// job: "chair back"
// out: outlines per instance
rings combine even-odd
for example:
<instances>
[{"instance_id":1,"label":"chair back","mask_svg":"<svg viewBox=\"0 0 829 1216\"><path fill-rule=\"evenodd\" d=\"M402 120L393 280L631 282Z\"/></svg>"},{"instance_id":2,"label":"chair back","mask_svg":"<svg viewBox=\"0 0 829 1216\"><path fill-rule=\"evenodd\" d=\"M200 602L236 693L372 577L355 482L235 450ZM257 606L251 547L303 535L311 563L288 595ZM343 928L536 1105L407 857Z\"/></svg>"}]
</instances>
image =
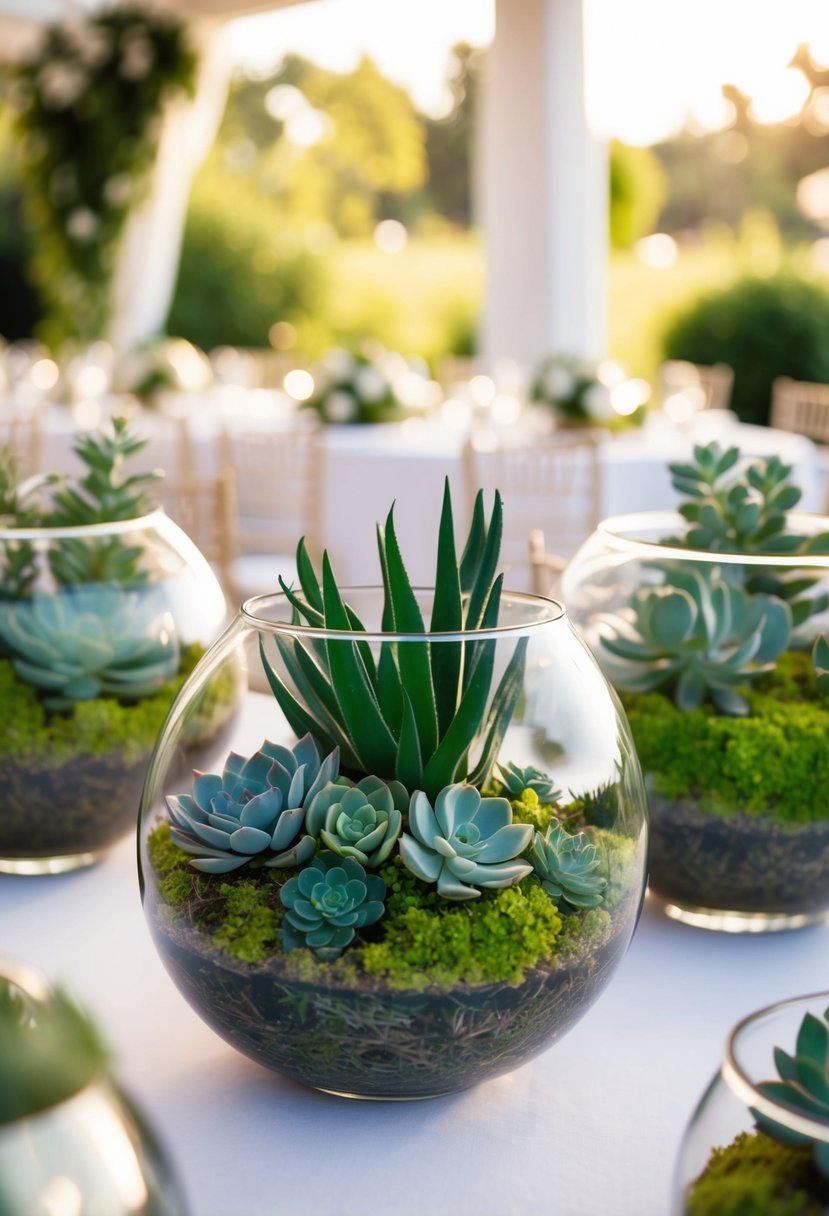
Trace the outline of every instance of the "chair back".
<instances>
[{"instance_id":1,"label":"chair back","mask_svg":"<svg viewBox=\"0 0 829 1216\"><path fill-rule=\"evenodd\" d=\"M726 364L702 365L683 360L669 360L662 363L659 370L660 398L663 405L672 397L685 397L694 410L705 409L725 409L729 407L734 378L733 368Z\"/></svg>"},{"instance_id":2,"label":"chair back","mask_svg":"<svg viewBox=\"0 0 829 1216\"><path fill-rule=\"evenodd\" d=\"M43 437L41 424L37 416L33 411L7 408L0 409L0 446L8 449L13 457L17 478L21 481L41 471L42 443Z\"/></svg>"},{"instance_id":3,"label":"chair back","mask_svg":"<svg viewBox=\"0 0 829 1216\"><path fill-rule=\"evenodd\" d=\"M187 472L178 476L165 477L157 486L157 496L166 512L190 538L213 567L229 600L233 591L233 565L236 555L235 520L236 516L235 477L232 468L223 468L215 473L199 473Z\"/></svg>"},{"instance_id":4,"label":"chair back","mask_svg":"<svg viewBox=\"0 0 829 1216\"><path fill-rule=\"evenodd\" d=\"M561 567L597 526L600 511L599 434L591 430L558 430L530 445L508 445L485 448L476 445L474 436L467 446L465 456L465 477L470 505L480 487L489 499L497 488L504 499L504 531L502 558L507 571L506 585L518 590L528 590L535 584L526 544L528 537L534 530L542 530Z\"/></svg>"},{"instance_id":5,"label":"chair back","mask_svg":"<svg viewBox=\"0 0 829 1216\"><path fill-rule=\"evenodd\" d=\"M829 444L829 384L797 381L787 377L778 377L773 383L770 422L772 427L805 435L818 443Z\"/></svg>"},{"instance_id":6,"label":"chair back","mask_svg":"<svg viewBox=\"0 0 829 1216\"><path fill-rule=\"evenodd\" d=\"M232 470L235 483L234 549L236 567L245 562L247 574L238 576L239 595L278 590L277 572L291 578L297 541L304 536L312 559L319 559L321 547L323 468L324 453L318 425L304 414L299 420L286 424L227 426L219 436L218 467ZM258 556L261 560L244 562Z\"/></svg>"}]
</instances>

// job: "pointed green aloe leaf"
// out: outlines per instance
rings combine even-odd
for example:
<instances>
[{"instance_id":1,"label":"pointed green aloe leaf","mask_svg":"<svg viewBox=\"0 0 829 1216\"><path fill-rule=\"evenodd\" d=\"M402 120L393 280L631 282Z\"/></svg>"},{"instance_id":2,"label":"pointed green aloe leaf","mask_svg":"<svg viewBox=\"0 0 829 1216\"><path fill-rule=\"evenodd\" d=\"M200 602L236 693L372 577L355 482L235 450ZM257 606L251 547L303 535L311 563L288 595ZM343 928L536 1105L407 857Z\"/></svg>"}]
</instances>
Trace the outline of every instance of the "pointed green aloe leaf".
<instances>
[{"instance_id":1,"label":"pointed green aloe leaf","mask_svg":"<svg viewBox=\"0 0 829 1216\"><path fill-rule=\"evenodd\" d=\"M497 577L490 590L478 628L482 630L493 629L497 627L500 608L500 601L504 577L502 573ZM472 641L466 644L465 664L463 674L463 692L467 688L475 670L479 655L487 644L482 641Z\"/></svg>"},{"instance_id":2,"label":"pointed green aloe leaf","mask_svg":"<svg viewBox=\"0 0 829 1216\"><path fill-rule=\"evenodd\" d=\"M344 727L352 741L355 750L361 757L368 772L393 771L396 748L396 743L382 715L358 648L352 640L327 639L326 646L331 682L340 708ZM351 627L347 611L341 597L328 558L323 556L323 594L326 628L336 631L349 632Z\"/></svg>"},{"instance_id":3,"label":"pointed green aloe leaf","mask_svg":"<svg viewBox=\"0 0 829 1216\"><path fill-rule=\"evenodd\" d=\"M365 641L357 641L355 644L358 649L372 685L376 685L377 673L374 658L369 643ZM365 627L360 619L350 606L345 604L346 611L352 632L366 632Z\"/></svg>"},{"instance_id":4,"label":"pointed green aloe leaf","mask_svg":"<svg viewBox=\"0 0 829 1216\"><path fill-rule=\"evenodd\" d=\"M395 777L410 791L423 788L424 781L423 761L419 741L415 716L410 699L403 690L403 712L395 770Z\"/></svg>"},{"instance_id":5,"label":"pointed green aloe leaf","mask_svg":"<svg viewBox=\"0 0 829 1216\"><path fill-rule=\"evenodd\" d=\"M486 533L483 489L479 490L475 499L471 523L467 539L461 558L459 571L462 592L468 595L471 591L484 549Z\"/></svg>"},{"instance_id":6,"label":"pointed green aloe leaf","mask_svg":"<svg viewBox=\"0 0 829 1216\"><path fill-rule=\"evenodd\" d=\"M403 690L395 658L396 646L392 643L382 643L377 670L377 680L376 685L378 699L383 716L395 737L399 734L403 716Z\"/></svg>"},{"instance_id":7,"label":"pointed green aloe leaf","mask_svg":"<svg viewBox=\"0 0 829 1216\"><path fill-rule=\"evenodd\" d=\"M500 551L503 527L503 508L500 494L496 490L493 508L486 535L486 541L469 595L466 616L466 624L468 628L477 628L481 621L495 575Z\"/></svg>"},{"instance_id":8,"label":"pointed green aloe leaf","mask_svg":"<svg viewBox=\"0 0 829 1216\"><path fill-rule=\"evenodd\" d=\"M430 629L436 633L453 633L463 628L463 611L460 578L454 538L454 529L449 481L447 477L445 483L443 504L439 531L435 594ZM438 719L438 733L441 738L451 722L457 707L462 659L462 643L445 641L433 643L430 649L432 676Z\"/></svg>"},{"instance_id":9,"label":"pointed green aloe leaf","mask_svg":"<svg viewBox=\"0 0 829 1216\"><path fill-rule=\"evenodd\" d=\"M423 756L431 755L437 745L438 727L430 660L430 647L425 638L425 628L422 616L403 563L395 533L392 508L387 519L385 531L385 551L388 570L389 595L392 605L395 629L398 633L423 634L425 639L397 643L397 662L402 684L411 700Z\"/></svg>"},{"instance_id":10,"label":"pointed green aloe leaf","mask_svg":"<svg viewBox=\"0 0 829 1216\"><path fill-rule=\"evenodd\" d=\"M286 583L280 574L279 583L282 591L292 606L308 624L316 628L324 627L324 617L321 611L317 611L313 606L299 597L290 585Z\"/></svg>"},{"instance_id":11,"label":"pointed green aloe leaf","mask_svg":"<svg viewBox=\"0 0 829 1216\"><path fill-rule=\"evenodd\" d=\"M359 767L359 758L355 753L349 736L343 729L338 703L328 679L301 643L295 639L292 645L284 639L277 638L277 644L288 672L307 708L316 717L328 738L334 739L339 746L344 766ZM314 731L318 738L322 738L320 732Z\"/></svg>"},{"instance_id":12,"label":"pointed green aloe leaf","mask_svg":"<svg viewBox=\"0 0 829 1216\"><path fill-rule=\"evenodd\" d=\"M318 737L320 742L329 752L336 745L336 741L325 737L318 722L296 699L275 670L266 653L262 636L260 634L259 639L260 656L264 670L273 694L292 730L299 738L309 732Z\"/></svg>"},{"instance_id":13,"label":"pointed green aloe leaf","mask_svg":"<svg viewBox=\"0 0 829 1216\"><path fill-rule=\"evenodd\" d=\"M309 605L321 614L323 610L323 599L318 579L307 551L304 536L297 545L296 560L297 572L301 588Z\"/></svg>"},{"instance_id":14,"label":"pointed green aloe leaf","mask_svg":"<svg viewBox=\"0 0 829 1216\"><path fill-rule=\"evenodd\" d=\"M495 693L489 715L487 737L476 768L468 778L471 783L481 788L488 782L494 764L498 755L504 735L512 719L523 688L528 637L519 638L515 651Z\"/></svg>"},{"instance_id":15,"label":"pointed green aloe leaf","mask_svg":"<svg viewBox=\"0 0 829 1216\"><path fill-rule=\"evenodd\" d=\"M482 729L486 716L487 703L493 672L496 642L492 640L481 643L482 649L479 653L475 671L462 697L452 721L437 748L427 759L424 772L424 790L430 798L434 797L446 786L465 777L465 773L460 771L463 760L471 744Z\"/></svg>"}]
</instances>

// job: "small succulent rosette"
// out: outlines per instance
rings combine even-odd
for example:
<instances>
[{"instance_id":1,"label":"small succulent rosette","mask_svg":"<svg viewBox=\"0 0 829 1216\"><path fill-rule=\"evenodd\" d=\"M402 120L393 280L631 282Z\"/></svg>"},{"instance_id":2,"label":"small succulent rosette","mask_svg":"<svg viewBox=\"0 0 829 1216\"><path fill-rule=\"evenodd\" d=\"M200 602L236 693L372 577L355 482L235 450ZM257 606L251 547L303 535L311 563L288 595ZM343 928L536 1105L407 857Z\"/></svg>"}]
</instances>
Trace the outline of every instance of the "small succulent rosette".
<instances>
[{"instance_id":1,"label":"small succulent rosette","mask_svg":"<svg viewBox=\"0 0 829 1216\"><path fill-rule=\"evenodd\" d=\"M313 394L302 404L316 412L324 423L340 425L372 424L397 421L428 412L439 400L441 390L429 377L428 370L422 360L408 359L399 354L371 345L355 351L336 348L329 351L311 370L314 386Z\"/></svg>"}]
</instances>

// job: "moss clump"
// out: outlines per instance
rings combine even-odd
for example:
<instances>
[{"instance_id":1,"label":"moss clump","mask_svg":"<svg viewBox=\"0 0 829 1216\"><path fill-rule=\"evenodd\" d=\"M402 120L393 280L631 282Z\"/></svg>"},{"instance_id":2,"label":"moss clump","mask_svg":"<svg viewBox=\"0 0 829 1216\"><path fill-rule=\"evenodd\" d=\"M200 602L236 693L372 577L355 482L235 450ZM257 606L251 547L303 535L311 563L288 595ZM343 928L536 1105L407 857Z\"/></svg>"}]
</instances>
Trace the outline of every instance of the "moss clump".
<instances>
[{"instance_id":1,"label":"moss clump","mask_svg":"<svg viewBox=\"0 0 829 1216\"><path fill-rule=\"evenodd\" d=\"M283 913L278 890L292 873L253 867L220 878L194 871L187 855L172 842L168 824L159 824L149 835L147 846L160 898L210 937L211 944L223 954L244 963L258 963L279 956L281 973L298 980L357 986L368 976L395 989L450 988L459 983L474 986L500 982L518 985L532 968L561 956L573 959L588 945L596 944L611 931L611 911L630 891L635 842L611 833L596 833L602 859L602 873L608 880L603 907L563 917L534 874L505 889L484 891L478 899L456 903L444 899L405 868L398 856L379 871L387 886L386 913L381 921L360 933L348 951L334 962L321 963L308 948L283 952L278 932Z\"/></svg>"},{"instance_id":2,"label":"moss clump","mask_svg":"<svg viewBox=\"0 0 829 1216\"><path fill-rule=\"evenodd\" d=\"M725 816L737 812L765 815L782 824L804 824L826 818L829 804L814 793L829 788L829 749L825 746L829 728L829 705L816 694L809 654L789 651L780 658L776 670L752 688L742 690L750 705L750 715L742 718L720 716L708 705L692 711L678 709L667 697L658 692L624 695L623 700L642 767L652 781L654 793L667 800L694 799L702 810Z\"/></svg>"},{"instance_id":3,"label":"moss clump","mask_svg":"<svg viewBox=\"0 0 829 1216\"><path fill-rule=\"evenodd\" d=\"M98 698L77 702L67 714L50 714L45 708L35 688L17 677L9 660L0 660L0 754L10 754L17 766L32 762L54 766L78 756L101 756L116 750L121 750L127 763L140 760L153 744L163 724L175 696L203 653L203 647L191 646L183 653L179 676L164 684L152 695L130 704L124 704L113 698Z\"/></svg>"},{"instance_id":4,"label":"moss clump","mask_svg":"<svg viewBox=\"0 0 829 1216\"><path fill-rule=\"evenodd\" d=\"M514 886L482 894L481 898L458 905L442 899L396 862L381 872L389 888L383 940L367 945L362 953L362 964L367 974L385 978L393 988L422 988L433 984L450 987L461 981L471 984L484 984L499 981L518 984L532 965L553 958L562 917L534 874Z\"/></svg>"},{"instance_id":5,"label":"moss clump","mask_svg":"<svg viewBox=\"0 0 829 1216\"><path fill-rule=\"evenodd\" d=\"M715 1149L704 1171L693 1185L686 1199L685 1216L823 1216L829 1204L829 1181L821 1176L814 1167L810 1148L784 1145L759 1132L741 1134L728 1147Z\"/></svg>"},{"instance_id":6,"label":"moss clump","mask_svg":"<svg viewBox=\"0 0 829 1216\"><path fill-rule=\"evenodd\" d=\"M266 891L258 884L248 881L235 884L223 882L219 890L225 898L225 910L222 922L213 937L214 944L241 961L253 963L262 961L266 958L276 939L278 919L275 908L268 903Z\"/></svg>"}]
</instances>

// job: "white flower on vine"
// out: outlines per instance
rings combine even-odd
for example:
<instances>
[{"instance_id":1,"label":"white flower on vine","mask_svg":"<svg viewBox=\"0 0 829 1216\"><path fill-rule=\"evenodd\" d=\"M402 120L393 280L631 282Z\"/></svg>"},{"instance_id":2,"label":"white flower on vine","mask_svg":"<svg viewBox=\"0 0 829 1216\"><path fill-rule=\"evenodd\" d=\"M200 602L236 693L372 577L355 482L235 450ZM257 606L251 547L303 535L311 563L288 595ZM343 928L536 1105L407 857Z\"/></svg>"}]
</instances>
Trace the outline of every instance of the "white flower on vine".
<instances>
[{"instance_id":1,"label":"white flower on vine","mask_svg":"<svg viewBox=\"0 0 829 1216\"><path fill-rule=\"evenodd\" d=\"M130 28L123 36L121 44L121 58L119 66L119 73L125 80L138 81L144 79L152 69L154 56L153 47L150 41L139 28Z\"/></svg>"},{"instance_id":2,"label":"white flower on vine","mask_svg":"<svg viewBox=\"0 0 829 1216\"><path fill-rule=\"evenodd\" d=\"M58 110L67 108L75 103L87 90L89 81L86 71L78 64L65 60L53 60L42 67L38 74L37 80L45 107Z\"/></svg>"},{"instance_id":3,"label":"white flower on vine","mask_svg":"<svg viewBox=\"0 0 829 1216\"><path fill-rule=\"evenodd\" d=\"M131 177L126 172L110 176L103 185L103 193L106 203L115 208L121 208L127 206L132 200L134 187Z\"/></svg>"},{"instance_id":4,"label":"white flower on vine","mask_svg":"<svg viewBox=\"0 0 829 1216\"><path fill-rule=\"evenodd\" d=\"M333 348L325 354L323 362L325 370L333 379L345 379L353 373L355 362L351 354L342 348Z\"/></svg>"},{"instance_id":5,"label":"white flower on vine","mask_svg":"<svg viewBox=\"0 0 829 1216\"><path fill-rule=\"evenodd\" d=\"M49 192L54 203L59 206L71 202L77 195L77 174L73 164L64 164L57 167L52 173L49 180Z\"/></svg>"},{"instance_id":6,"label":"white flower on vine","mask_svg":"<svg viewBox=\"0 0 829 1216\"><path fill-rule=\"evenodd\" d=\"M107 32L96 23L77 18L73 18L63 24L62 29L66 41L76 53L78 58L85 67L92 69L99 67L109 56L111 49L111 40Z\"/></svg>"},{"instance_id":7,"label":"white flower on vine","mask_svg":"<svg viewBox=\"0 0 829 1216\"><path fill-rule=\"evenodd\" d=\"M325 418L331 423L344 423L352 421L357 415L357 407L354 398L348 393L337 390L329 394L325 400L323 410Z\"/></svg>"},{"instance_id":8,"label":"white flower on vine","mask_svg":"<svg viewBox=\"0 0 829 1216\"><path fill-rule=\"evenodd\" d=\"M355 377L355 390L360 398L369 403L375 403L381 401L388 391L388 384L384 377L374 368L370 366L365 366L358 371Z\"/></svg>"},{"instance_id":9,"label":"white flower on vine","mask_svg":"<svg viewBox=\"0 0 829 1216\"><path fill-rule=\"evenodd\" d=\"M543 384L545 394L554 401L564 398L568 398L573 392L575 385L574 378L569 370L559 365L554 364L544 373Z\"/></svg>"},{"instance_id":10,"label":"white flower on vine","mask_svg":"<svg viewBox=\"0 0 829 1216\"><path fill-rule=\"evenodd\" d=\"M75 241L79 243L89 243L96 236L100 226L100 219L90 208L80 207L72 211L67 218L66 227L68 235Z\"/></svg>"},{"instance_id":11,"label":"white flower on vine","mask_svg":"<svg viewBox=\"0 0 829 1216\"><path fill-rule=\"evenodd\" d=\"M589 387L584 393L583 405L589 417L597 421L609 421L615 417L611 401L611 396L609 387L601 382L597 382Z\"/></svg>"}]
</instances>

